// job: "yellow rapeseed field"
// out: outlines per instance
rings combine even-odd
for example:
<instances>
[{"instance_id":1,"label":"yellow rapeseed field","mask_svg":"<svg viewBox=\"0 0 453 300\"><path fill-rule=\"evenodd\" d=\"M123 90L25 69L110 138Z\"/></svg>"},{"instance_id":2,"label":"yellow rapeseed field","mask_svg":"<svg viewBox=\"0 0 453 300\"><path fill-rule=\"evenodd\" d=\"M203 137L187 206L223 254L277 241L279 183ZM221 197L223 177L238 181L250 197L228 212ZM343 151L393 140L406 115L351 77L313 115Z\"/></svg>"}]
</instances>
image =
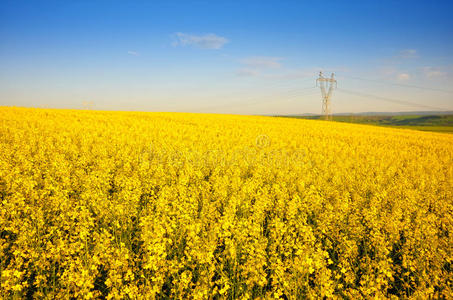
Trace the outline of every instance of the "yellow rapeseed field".
<instances>
[{"instance_id":1,"label":"yellow rapeseed field","mask_svg":"<svg viewBox=\"0 0 453 300\"><path fill-rule=\"evenodd\" d=\"M115 112L14 108L2 107L0 111L0 273L0 298L32 298L65 299L74 298L141 299L257 299L344 298L453 297L453 135L330 122L266 117L204 114Z\"/></svg>"}]
</instances>

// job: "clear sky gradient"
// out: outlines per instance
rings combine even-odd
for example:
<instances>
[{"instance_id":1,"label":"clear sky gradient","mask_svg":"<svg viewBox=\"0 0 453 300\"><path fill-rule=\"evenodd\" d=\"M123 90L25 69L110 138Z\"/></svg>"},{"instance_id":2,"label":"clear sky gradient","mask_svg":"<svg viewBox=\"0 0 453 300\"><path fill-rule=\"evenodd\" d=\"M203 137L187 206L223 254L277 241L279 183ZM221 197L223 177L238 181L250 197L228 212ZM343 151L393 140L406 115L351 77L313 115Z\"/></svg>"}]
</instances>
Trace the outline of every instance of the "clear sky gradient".
<instances>
[{"instance_id":1,"label":"clear sky gradient","mask_svg":"<svg viewBox=\"0 0 453 300\"><path fill-rule=\"evenodd\" d=\"M321 94L315 87L315 81L320 69L328 75L334 71L338 80L338 87L333 96L333 112L440 110L453 110L453 1L186 1L16 1L0 1L0 105L33 107L84 108L112 110L172 111L261 114L321 113Z\"/></svg>"}]
</instances>

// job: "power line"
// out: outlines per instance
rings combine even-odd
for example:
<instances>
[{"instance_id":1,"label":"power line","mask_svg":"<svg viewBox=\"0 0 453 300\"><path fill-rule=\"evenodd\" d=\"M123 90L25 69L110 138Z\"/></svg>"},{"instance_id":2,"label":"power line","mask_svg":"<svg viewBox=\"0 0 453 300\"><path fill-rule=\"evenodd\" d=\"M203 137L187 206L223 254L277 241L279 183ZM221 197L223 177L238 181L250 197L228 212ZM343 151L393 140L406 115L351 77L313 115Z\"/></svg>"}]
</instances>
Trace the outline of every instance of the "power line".
<instances>
[{"instance_id":1,"label":"power line","mask_svg":"<svg viewBox=\"0 0 453 300\"><path fill-rule=\"evenodd\" d=\"M240 96L244 93L236 92L230 93L226 95L221 95L224 96L238 98L238 101L234 101L226 103L221 103L202 108L198 111L204 111L222 108L242 107L279 101L286 101L314 94L315 93L305 93L303 92L317 88L314 86L292 89L271 95L263 96L255 96L244 98ZM338 91L357 96L376 99L399 104L427 108L437 110L445 111L448 109L423 104L402 100L395 99L359 92L338 88ZM440 91L449 93L453 93L453 91L421 87L417 86L384 82L376 80L361 78L357 77L341 76L346 78L370 81L379 83L405 87L409 87L430 90ZM295 78L295 79L275 81L266 86L266 88L273 87L282 87L286 86L294 80L302 81L311 80L311 78Z\"/></svg>"},{"instance_id":2,"label":"power line","mask_svg":"<svg viewBox=\"0 0 453 300\"><path fill-rule=\"evenodd\" d=\"M313 80L311 76L309 77L302 77L286 79L275 80L270 83L268 83L264 84L265 88L285 88L285 89L293 85L299 84L299 83ZM230 93L229 93L218 95L224 97L241 97L244 93L250 89L250 87L246 88L242 90L231 91Z\"/></svg>"},{"instance_id":3,"label":"power line","mask_svg":"<svg viewBox=\"0 0 453 300\"><path fill-rule=\"evenodd\" d=\"M265 101L257 101L249 103L246 103L242 106L251 106L261 104L265 104L274 102L291 101L298 99L301 97L309 96L313 95L318 94L318 92L314 92L312 93L300 94L296 94L289 97L281 98L272 98Z\"/></svg>"},{"instance_id":4,"label":"power line","mask_svg":"<svg viewBox=\"0 0 453 300\"><path fill-rule=\"evenodd\" d=\"M247 106L257 104L273 102L277 101L281 101L282 98L286 98L286 100L297 97L306 96L306 94L302 93L303 91L315 89L316 87L312 86L312 87L301 88L292 90L283 93L277 93L269 96L259 97L255 96L244 99L237 101L226 103L211 106L202 108L202 111L213 109L229 107L233 106ZM308 93L309 96L314 93Z\"/></svg>"},{"instance_id":5,"label":"power line","mask_svg":"<svg viewBox=\"0 0 453 300\"><path fill-rule=\"evenodd\" d=\"M316 92L301 94L292 95L292 96L285 98L275 98L269 99L266 101L259 101L244 104L243 106L251 106L259 104L265 104L274 102L278 102L280 103L284 101L292 101L298 99L299 99L302 97L312 96L313 95L318 94L317 90Z\"/></svg>"},{"instance_id":6,"label":"power line","mask_svg":"<svg viewBox=\"0 0 453 300\"><path fill-rule=\"evenodd\" d=\"M291 98L296 97L305 96L305 94L300 94L300 90L299 92L290 91L283 94L280 93L269 96L259 97L253 97L232 102L228 103L219 104L214 106L206 107L203 110L220 108L240 106L247 106L264 103L279 101L285 96ZM314 89L316 87L310 87L310 88L307 89ZM301 91L306 90L308 90L306 89L302 89Z\"/></svg>"},{"instance_id":7,"label":"power line","mask_svg":"<svg viewBox=\"0 0 453 300\"><path fill-rule=\"evenodd\" d=\"M426 105L418 103L401 100L378 96L367 94L360 92L356 92L348 90L342 88L338 88L339 91L350 94L358 96L372 98L390 102L406 105L421 107L438 110L445 111L447 111L447 109L443 108Z\"/></svg>"},{"instance_id":8,"label":"power line","mask_svg":"<svg viewBox=\"0 0 453 300\"><path fill-rule=\"evenodd\" d=\"M415 85L403 84L394 83L377 80L373 79L369 79L357 77L347 76L342 75L338 77L341 77L351 79L360 80L378 83L380 84L396 86L402 87L415 88L423 90L428 90L441 92L448 93L453 93L453 91L435 88L423 87Z\"/></svg>"},{"instance_id":9,"label":"power line","mask_svg":"<svg viewBox=\"0 0 453 300\"><path fill-rule=\"evenodd\" d=\"M230 106L235 103L242 103L245 101L251 100L258 99L257 96L252 95L251 97L244 98L244 94L250 91L250 85L249 87L245 87L240 90L231 90L231 88L229 93L225 93L207 96L208 95L201 95L197 98L202 99L211 100L211 103L213 98L236 99L242 99L239 101L235 101L232 103L221 103L203 107L196 111L202 112L214 108L220 108L226 106ZM287 91L282 91L279 93L274 95L278 96L289 92L315 88L315 86L304 88L296 88L289 90L287 90L294 85L306 82L312 81L314 79L310 76L306 76L304 77L300 76L300 77L287 78L276 80L272 80L272 82L266 82L266 84L261 84L261 88L263 92L267 92L263 88L267 89L274 88L278 90L282 89ZM271 78L264 78L260 77L254 78L253 77L250 79L257 79L262 80ZM259 99L270 97L269 96L259 97ZM258 84L256 82L249 85Z\"/></svg>"}]
</instances>

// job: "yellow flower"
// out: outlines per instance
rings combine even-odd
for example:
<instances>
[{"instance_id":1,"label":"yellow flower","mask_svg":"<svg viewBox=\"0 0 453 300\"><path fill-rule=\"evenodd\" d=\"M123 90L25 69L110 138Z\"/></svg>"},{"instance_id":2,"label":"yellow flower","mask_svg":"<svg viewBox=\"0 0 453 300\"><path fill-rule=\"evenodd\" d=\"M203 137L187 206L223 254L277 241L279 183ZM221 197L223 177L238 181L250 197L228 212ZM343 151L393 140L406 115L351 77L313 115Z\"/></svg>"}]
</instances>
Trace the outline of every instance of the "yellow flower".
<instances>
[{"instance_id":1,"label":"yellow flower","mask_svg":"<svg viewBox=\"0 0 453 300\"><path fill-rule=\"evenodd\" d=\"M453 180L453 135L321 121L267 117L176 113L155 113L52 110L0 107L0 298L23 298L192 299L208 299L217 297L252 299L288 298L452 298L452 284ZM257 137L266 139L265 147L256 144Z\"/></svg>"}]
</instances>

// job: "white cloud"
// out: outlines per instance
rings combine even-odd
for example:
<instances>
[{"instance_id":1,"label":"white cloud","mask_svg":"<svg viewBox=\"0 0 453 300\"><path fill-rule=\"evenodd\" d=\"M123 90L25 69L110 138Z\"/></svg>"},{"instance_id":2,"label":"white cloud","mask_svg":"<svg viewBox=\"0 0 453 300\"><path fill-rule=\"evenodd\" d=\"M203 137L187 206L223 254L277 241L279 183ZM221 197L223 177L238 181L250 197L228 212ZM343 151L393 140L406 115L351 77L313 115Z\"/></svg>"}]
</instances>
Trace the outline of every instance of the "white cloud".
<instances>
[{"instance_id":1,"label":"white cloud","mask_svg":"<svg viewBox=\"0 0 453 300\"><path fill-rule=\"evenodd\" d=\"M444 77L448 74L445 72L440 70L440 69L432 67L424 67L423 70L423 74L428 78L437 78Z\"/></svg>"},{"instance_id":2,"label":"white cloud","mask_svg":"<svg viewBox=\"0 0 453 300\"><path fill-rule=\"evenodd\" d=\"M187 34L179 32L174 34L175 40L173 43L173 46L193 46L202 49L219 49L221 48L230 41L224 37L218 36L214 34L196 35Z\"/></svg>"},{"instance_id":3,"label":"white cloud","mask_svg":"<svg viewBox=\"0 0 453 300\"><path fill-rule=\"evenodd\" d=\"M418 56L417 50L413 49L405 49L400 51L399 57L408 59L411 58L417 58Z\"/></svg>"},{"instance_id":4,"label":"white cloud","mask_svg":"<svg viewBox=\"0 0 453 300\"><path fill-rule=\"evenodd\" d=\"M247 76L269 78L278 75L273 72L269 73L265 73L265 71L278 69L282 66L280 62L283 58L279 57L259 56L255 56L249 57L243 59L239 61L243 66L243 68L239 69L236 74L239 76Z\"/></svg>"},{"instance_id":5,"label":"white cloud","mask_svg":"<svg viewBox=\"0 0 453 300\"><path fill-rule=\"evenodd\" d=\"M397 75L397 79L400 81L406 81L410 79L412 77L407 73L400 73Z\"/></svg>"},{"instance_id":6,"label":"white cloud","mask_svg":"<svg viewBox=\"0 0 453 300\"><path fill-rule=\"evenodd\" d=\"M378 74L384 79L389 79L391 78L398 81L406 81L411 80L413 76L405 70L402 70L397 68L393 66L384 66L379 69Z\"/></svg>"},{"instance_id":7,"label":"white cloud","mask_svg":"<svg viewBox=\"0 0 453 300\"><path fill-rule=\"evenodd\" d=\"M139 53L135 51L128 51L127 53L130 55L135 56L139 56Z\"/></svg>"},{"instance_id":8,"label":"white cloud","mask_svg":"<svg viewBox=\"0 0 453 300\"><path fill-rule=\"evenodd\" d=\"M255 56L257 57L252 57L246 58L241 61L241 63L250 67L257 68L278 68L282 67L280 61L284 58L278 57L277 57Z\"/></svg>"},{"instance_id":9,"label":"white cloud","mask_svg":"<svg viewBox=\"0 0 453 300\"><path fill-rule=\"evenodd\" d=\"M315 78L319 73L319 71L325 69L320 67L289 68L282 64L284 57L264 56L249 56L238 61L242 66L236 72L236 76L241 76L258 77L264 79L279 79L286 80ZM344 66L331 67L327 70L337 71L343 73L350 72L350 69ZM327 76L331 76L329 72Z\"/></svg>"},{"instance_id":10,"label":"white cloud","mask_svg":"<svg viewBox=\"0 0 453 300\"><path fill-rule=\"evenodd\" d=\"M398 71L396 67L392 66L383 66L378 69L378 73L383 77L386 77L395 75Z\"/></svg>"},{"instance_id":11,"label":"white cloud","mask_svg":"<svg viewBox=\"0 0 453 300\"><path fill-rule=\"evenodd\" d=\"M260 74L262 73L255 69L246 68L242 68L238 70L236 74L239 76L245 76L256 77L262 75Z\"/></svg>"},{"instance_id":12,"label":"white cloud","mask_svg":"<svg viewBox=\"0 0 453 300\"><path fill-rule=\"evenodd\" d=\"M320 72L316 70L312 71L304 69L302 70L283 70L283 72L281 72L274 74L268 74L262 77L264 77L270 79L285 79L289 80L303 78L307 78L311 77L315 78L315 76Z\"/></svg>"}]
</instances>

